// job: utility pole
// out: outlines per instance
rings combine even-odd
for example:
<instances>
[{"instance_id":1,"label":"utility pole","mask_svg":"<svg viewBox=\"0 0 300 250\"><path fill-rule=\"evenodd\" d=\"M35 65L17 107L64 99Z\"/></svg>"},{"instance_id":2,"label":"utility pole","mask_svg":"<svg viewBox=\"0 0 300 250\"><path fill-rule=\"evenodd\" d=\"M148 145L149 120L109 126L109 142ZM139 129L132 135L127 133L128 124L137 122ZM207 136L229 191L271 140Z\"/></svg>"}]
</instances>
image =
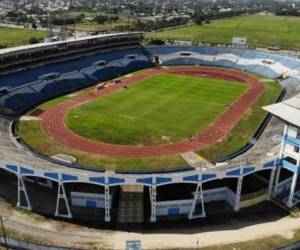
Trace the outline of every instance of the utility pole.
<instances>
[{"instance_id":1,"label":"utility pole","mask_svg":"<svg viewBox=\"0 0 300 250\"><path fill-rule=\"evenodd\" d=\"M3 222L3 220L4 220L6 219L1 216L3 215L0 215L0 218L2 230L5 243L5 248L8 250L9 250L8 246L7 237L6 239L6 234Z\"/></svg>"},{"instance_id":2,"label":"utility pole","mask_svg":"<svg viewBox=\"0 0 300 250\"><path fill-rule=\"evenodd\" d=\"M52 20L51 17L50 11L49 9L47 14L48 18L48 42L52 42L53 32Z\"/></svg>"},{"instance_id":3,"label":"utility pole","mask_svg":"<svg viewBox=\"0 0 300 250\"><path fill-rule=\"evenodd\" d=\"M196 245L196 249L199 250L199 239L197 239Z\"/></svg>"}]
</instances>

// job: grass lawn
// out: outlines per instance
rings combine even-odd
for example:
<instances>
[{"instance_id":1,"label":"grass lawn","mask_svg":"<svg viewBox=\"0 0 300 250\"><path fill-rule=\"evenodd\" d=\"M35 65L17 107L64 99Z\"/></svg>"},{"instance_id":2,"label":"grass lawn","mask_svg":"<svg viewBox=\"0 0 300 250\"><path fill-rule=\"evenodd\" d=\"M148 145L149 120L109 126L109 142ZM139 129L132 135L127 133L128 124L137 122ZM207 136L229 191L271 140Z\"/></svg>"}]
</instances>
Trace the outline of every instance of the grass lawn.
<instances>
[{"instance_id":1,"label":"grass lawn","mask_svg":"<svg viewBox=\"0 0 300 250\"><path fill-rule=\"evenodd\" d=\"M115 24L97 24L97 23L92 21L93 22L80 23L78 23L75 25L75 29L82 30L110 30L114 28L115 26Z\"/></svg>"},{"instance_id":2,"label":"grass lawn","mask_svg":"<svg viewBox=\"0 0 300 250\"><path fill-rule=\"evenodd\" d=\"M180 155L172 156L156 157L140 158L116 158L103 156L101 155L91 154L75 150L55 143L46 136L41 127L41 121L19 121L18 127L20 136L26 143L28 145L38 151L49 156L51 156L59 153L63 153L72 155L76 157L79 164L87 166L96 168L100 168L108 170L130 171L139 170L151 170L174 169L188 167L188 165Z\"/></svg>"},{"instance_id":3,"label":"grass lawn","mask_svg":"<svg viewBox=\"0 0 300 250\"><path fill-rule=\"evenodd\" d=\"M46 109L56 105L70 99L74 98L74 97L79 95L83 95L92 91L95 87L93 86L91 87L90 87L74 92L67 95L61 96L45 102L36 107L31 113L40 110L46 110Z\"/></svg>"},{"instance_id":4,"label":"grass lawn","mask_svg":"<svg viewBox=\"0 0 300 250\"><path fill-rule=\"evenodd\" d=\"M213 162L231 153L245 145L260 125L267 113L262 109L263 106L268 105L274 103L277 99L281 92L281 87L278 83L274 82L264 82L265 87L265 91L263 95L259 99L237 124L233 129L224 139L217 143L199 151L198 153L203 157Z\"/></svg>"},{"instance_id":5,"label":"grass lawn","mask_svg":"<svg viewBox=\"0 0 300 250\"><path fill-rule=\"evenodd\" d=\"M28 44L31 37L35 37L41 41L47 36L47 32L41 31L36 31L29 29L8 28L4 28L0 27L0 46L9 47L24 45Z\"/></svg>"},{"instance_id":6,"label":"grass lawn","mask_svg":"<svg viewBox=\"0 0 300 250\"><path fill-rule=\"evenodd\" d=\"M135 22L133 19L131 22L125 19L122 19L118 21L113 23L109 23L99 24L94 21L79 23L78 22L75 26L75 29L82 30L92 30L90 31L96 30L94 31L101 30L111 30L116 28L116 27L128 25ZM69 26L72 27L74 26Z\"/></svg>"},{"instance_id":7,"label":"grass lawn","mask_svg":"<svg viewBox=\"0 0 300 250\"><path fill-rule=\"evenodd\" d=\"M34 113L35 111L42 110L46 110L46 109L70 99L74 98L76 96L85 94L90 92L94 90L96 86L92 86L69 94L67 95L61 96L45 102L36 107L35 109L30 112L30 113ZM121 79L125 79L129 77L136 76L145 72L146 71L150 70L148 69L142 69L126 75L120 77Z\"/></svg>"},{"instance_id":8,"label":"grass lawn","mask_svg":"<svg viewBox=\"0 0 300 250\"><path fill-rule=\"evenodd\" d=\"M213 91L208 87L214 86L214 89L222 83L222 89L230 92L229 86L245 88L242 84L230 83L216 80L209 86L205 84L209 79L198 78L190 77L194 80L183 86L179 86L169 77L182 77L177 75L161 74L156 77L167 77L168 80L162 85L156 83L155 92L153 89L155 82L143 84L142 82L136 85L130 86L129 90L123 90L114 93L107 97L107 99L114 98L110 101L115 102L115 98L121 98L123 95L124 101L120 99L116 101L122 101L122 105L109 106L111 113L105 112L106 119L111 119L112 125L115 119L129 122L127 119L121 119L117 117L113 111L117 111L121 112L125 109L129 112L140 110L140 105L144 105L149 106L148 102L152 101L153 109L149 110L155 119L154 112L170 112L164 114L177 123L178 131L183 125L183 121L187 122L182 117L186 118L186 114L180 108L181 104L187 108L203 100L205 109L197 110L197 116L201 116L202 113L208 113L206 103L213 106L213 109L220 109L225 107L216 102L216 106L212 105L212 99L209 103L209 96L204 95L200 98L193 95L194 92L199 92L197 84L213 93L215 100L223 99L223 95L219 95L219 91ZM178 155L152 158L116 158L99 155L90 154L72 149L55 143L47 137L41 128L41 121L20 121L18 126L21 138L29 145L38 151L51 156L58 153L63 153L74 155L77 159L79 164L90 166L104 168L108 170L146 170L169 169L184 167L188 166L186 162ZM228 136L218 143L200 151L199 154L211 161L213 161L230 153L243 146L253 134L266 114L260 107L274 102L280 94L281 88L279 84L275 82L264 82L266 91L263 95L231 132ZM67 95L46 102L37 107L36 110L44 110L65 100L72 98L72 95ZM126 103L131 94L138 98L134 100L139 102L132 106ZM174 89L171 93L175 98L184 102L184 104L173 103L170 93L170 89ZM73 95L80 95L92 90L93 87L73 93ZM95 101L102 109L102 101L109 105L108 101L103 98ZM173 109L178 106L178 112L182 112L176 117L173 113ZM98 114L98 107L94 110L91 110L92 114ZM140 124L134 121L128 125L136 126ZM147 125L156 126L164 124L151 123ZM202 118L193 117L196 121L191 121L192 124ZM171 126L173 132L177 131L176 126ZM140 90L138 97L133 93ZM183 127L190 127L189 122ZM126 139L127 135L125 134L121 136ZM198 123L199 129L203 126ZM178 97L173 92L177 91ZM202 82L196 84L197 80ZM166 102L161 102L163 98ZM162 116L162 120L167 118ZM79 119L75 119L77 124ZM156 130L151 130L155 134ZM139 74L139 71L133 74ZM165 129L169 129L168 125Z\"/></svg>"},{"instance_id":9,"label":"grass lawn","mask_svg":"<svg viewBox=\"0 0 300 250\"><path fill-rule=\"evenodd\" d=\"M236 36L248 38L248 43L259 46L270 46L273 44L282 48L295 49L300 49L300 17L269 16L256 14L256 15L243 16L213 21L209 24L199 25L195 25L172 29L160 32L148 34L146 37L180 40L197 41L208 43L231 43L232 37Z\"/></svg>"},{"instance_id":10,"label":"grass lawn","mask_svg":"<svg viewBox=\"0 0 300 250\"><path fill-rule=\"evenodd\" d=\"M91 139L114 144L148 145L159 144L165 142L173 142L196 134L200 132L212 122L234 101L246 90L247 85L220 80L163 73L147 79L126 89L122 89L111 94L97 99L73 109L65 118L66 123L69 128L76 133Z\"/></svg>"}]
</instances>

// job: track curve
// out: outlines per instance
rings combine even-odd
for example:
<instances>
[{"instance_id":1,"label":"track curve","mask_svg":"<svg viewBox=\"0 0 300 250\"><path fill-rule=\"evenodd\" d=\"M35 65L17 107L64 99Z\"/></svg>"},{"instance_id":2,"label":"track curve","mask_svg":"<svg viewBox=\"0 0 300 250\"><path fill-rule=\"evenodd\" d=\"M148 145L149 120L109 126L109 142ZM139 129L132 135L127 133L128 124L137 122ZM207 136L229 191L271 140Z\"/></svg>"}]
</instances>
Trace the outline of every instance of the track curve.
<instances>
[{"instance_id":1,"label":"track curve","mask_svg":"<svg viewBox=\"0 0 300 250\"><path fill-rule=\"evenodd\" d=\"M199 67L174 67L170 68L155 68L124 80L119 84L111 86L100 91L94 91L85 95L79 96L50 108L46 110L39 116L42 120L42 127L46 134L53 140L63 145L85 152L110 156L123 157L146 157L155 156L172 155L191 151L195 151L217 142L229 133L236 124L243 116L246 111L254 104L264 91L264 86L259 80L248 74L240 71L219 68ZM73 108L94 99L108 94L125 86L137 83L147 78L162 72L175 73L195 76L196 75L205 75L209 77L242 82L248 85L247 90L229 107L206 128L197 136L191 140L187 139L170 144L163 144L151 146L117 145L104 143L90 140L74 133L65 126L64 119L65 115Z\"/></svg>"}]
</instances>

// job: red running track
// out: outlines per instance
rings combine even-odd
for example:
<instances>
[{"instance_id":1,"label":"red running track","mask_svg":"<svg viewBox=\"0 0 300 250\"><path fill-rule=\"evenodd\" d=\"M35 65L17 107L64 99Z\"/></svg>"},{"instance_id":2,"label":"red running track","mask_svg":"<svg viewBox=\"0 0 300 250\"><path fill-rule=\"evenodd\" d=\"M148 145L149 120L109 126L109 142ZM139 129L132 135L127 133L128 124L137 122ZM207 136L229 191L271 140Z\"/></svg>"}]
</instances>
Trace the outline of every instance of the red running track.
<instances>
[{"instance_id":1,"label":"red running track","mask_svg":"<svg viewBox=\"0 0 300 250\"><path fill-rule=\"evenodd\" d=\"M124 80L119 84L111 86L100 91L94 91L85 95L78 96L48 109L39 116L42 118L42 126L47 135L53 140L63 145L85 152L111 156L124 157L146 157L155 156L172 155L191 151L195 151L217 142L229 133L236 124L243 116L246 111L254 104L264 91L264 86L259 80L243 72L233 70L217 68L197 67L174 67L170 68L160 68L152 69L146 72L136 75ZM206 128L197 136L191 139L186 139L170 144L164 144L149 146L121 145L109 144L90 140L74 133L65 126L64 119L65 115L73 108L84 103L108 94L125 86L137 83L153 75L164 72L197 76L204 75L208 77L242 82L248 85L247 90L229 107Z\"/></svg>"}]
</instances>

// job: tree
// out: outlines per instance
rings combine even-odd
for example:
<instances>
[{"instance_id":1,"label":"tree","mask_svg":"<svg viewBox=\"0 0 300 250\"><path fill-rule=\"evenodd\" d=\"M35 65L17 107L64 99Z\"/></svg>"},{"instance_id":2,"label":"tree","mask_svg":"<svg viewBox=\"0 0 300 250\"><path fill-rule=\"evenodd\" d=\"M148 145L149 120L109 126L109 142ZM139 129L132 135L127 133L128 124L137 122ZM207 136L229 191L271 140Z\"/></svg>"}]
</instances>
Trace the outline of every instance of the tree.
<instances>
[{"instance_id":1,"label":"tree","mask_svg":"<svg viewBox=\"0 0 300 250\"><path fill-rule=\"evenodd\" d=\"M195 24L199 25L203 25L201 24L205 21L205 17L202 15L198 15L194 17L194 20Z\"/></svg>"},{"instance_id":2,"label":"tree","mask_svg":"<svg viewBox=\"0 0 300 250\"><path fill-rule=\"evenodd\" d=\"M164 45L165 43L165 41L160 39L151 39L149 42L150 45Z\"/></svg>"},{"instance_id":3,"label":"tree","mask_svg":"<svg viewBox=\"0 0 300 250\"><path fill-rule=\"evenodd\" d=\"M39 40L38 39L34 37L30 37L29 42L29 44L34 44L39 43Z\"/></svg>"},{"instance_id":4,"label":"tree","mask_svg":"<svg viewBox=\"0 0 300 250\"><path fill-rule=\"evenodd\" d=\"M95 17L94 20L96 23L100 24L104 24L108 19L108 17L103 15L99 15Z\"/></svg>"},{"instance_id":5,"label":"tree","mask_svg":"<svg viewBox=\"0 0 300 250\"><path fill-rule=\"evenodd\" d=\"M37 28L37 24L34 22L33 22L31 27L33 27L31 28L36 30Z\"/></svg>"},{"instance_id":6,"label":"tree","mask_svg":"<svg viewBox=\"0 0 300 250\"><path fill-rule=\"evenodd\" d=\"M108 21L111 22L115 22L119 20L119 16L118 15L115 15L108 17Z\"/></svg>"},{"instance_id":7,"label":"tree","mask_svg":"<svg viewBox=\"0 0 300 250\"><path fill-rule=\"evenodd\" d=\"M78 23L82 22L82 21L85 17L85 15L86 14L83 13L79 14L76 18L76 22Z\"/></svg>"}]
</instances>

